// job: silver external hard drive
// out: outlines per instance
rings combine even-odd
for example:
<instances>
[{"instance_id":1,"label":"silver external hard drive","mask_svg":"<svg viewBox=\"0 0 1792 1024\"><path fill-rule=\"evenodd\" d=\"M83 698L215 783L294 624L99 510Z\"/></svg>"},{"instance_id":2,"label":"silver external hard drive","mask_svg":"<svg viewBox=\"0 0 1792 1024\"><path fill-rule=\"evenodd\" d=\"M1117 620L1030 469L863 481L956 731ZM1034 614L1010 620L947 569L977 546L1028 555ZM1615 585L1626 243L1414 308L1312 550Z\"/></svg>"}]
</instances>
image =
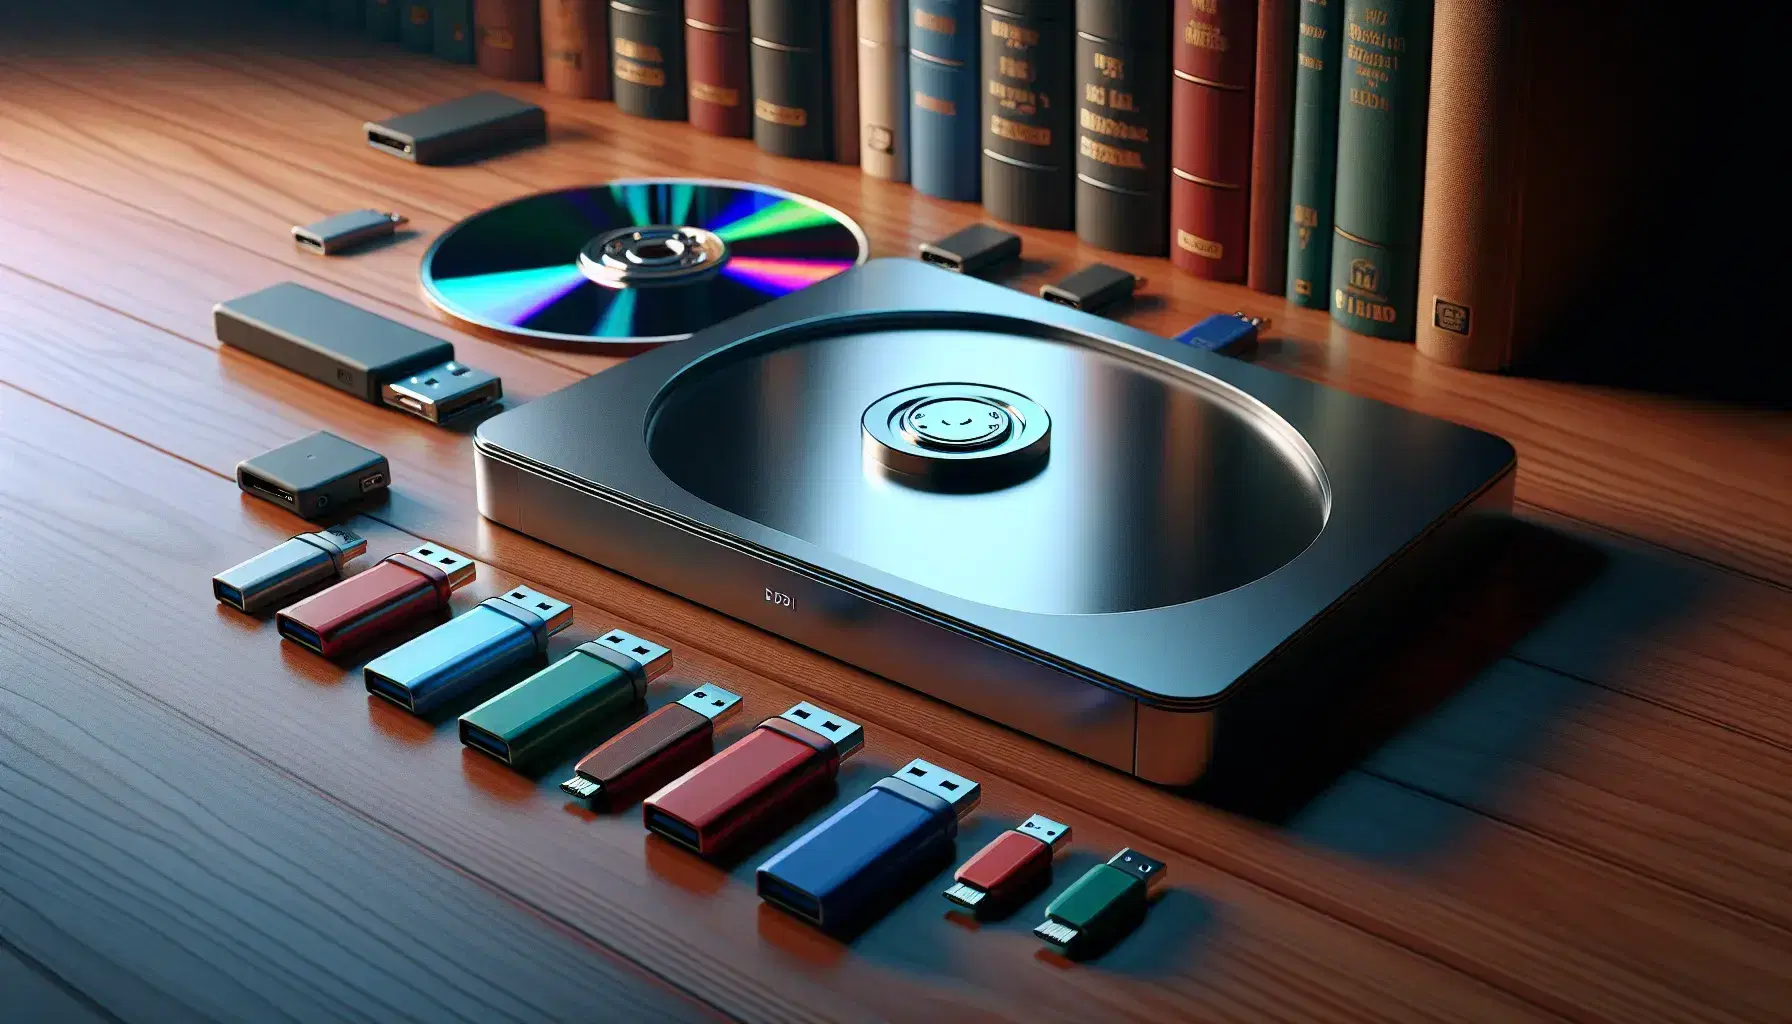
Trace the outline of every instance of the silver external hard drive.
<instances>
[{"instance_id":1,"label":"silver external hard drive","mask_svg":"<svg viewBox=\"0 0 1792 1024\"><path fill-rule=\"evenodd\" d=\"M1516 458L1500 438L1209 353L914 260L877 260L718 324L480 425L476 439L479 510L490 519L1033 736L1160 784L1192 783L1238 723L1273 716L1326 686L1328 656L1427 581L1450 574L1508 512Z\"/></svg>"}]
</instances>

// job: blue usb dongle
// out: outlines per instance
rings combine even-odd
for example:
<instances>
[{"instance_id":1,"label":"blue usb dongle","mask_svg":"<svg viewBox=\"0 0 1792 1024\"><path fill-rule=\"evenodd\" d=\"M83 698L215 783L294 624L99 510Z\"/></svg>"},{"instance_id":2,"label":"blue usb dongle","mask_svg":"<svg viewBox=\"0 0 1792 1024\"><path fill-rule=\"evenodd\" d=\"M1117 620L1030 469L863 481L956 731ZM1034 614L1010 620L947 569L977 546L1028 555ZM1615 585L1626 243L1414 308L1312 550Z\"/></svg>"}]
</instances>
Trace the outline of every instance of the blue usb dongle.
<instances>
[{"instance_id":1,"label":"blue usb dongle","mask_svg":"<svg viewBox=\"0 0 1792 1024\"><path fill-rule=\"evenodd\" d=\"M572 623L571 605L518 585L368 663L364 671L368 690L420 716L499 677L504 673L546 653L549 638Z\"/></svg>"},{"instance_id":2,"label":"blue usb dongle","mask_svg":"<svg viewBox=\"0 0 1792 1024\"><path fill-rule=\"evenodd\" d=\"M979 784L922 760L915 760L847 805L768 860L757 870L757 889L761 898L827 931L841 932L853 929L951 858L960 819L977 806L981 792Z\"/></svg>"}]
</instances>

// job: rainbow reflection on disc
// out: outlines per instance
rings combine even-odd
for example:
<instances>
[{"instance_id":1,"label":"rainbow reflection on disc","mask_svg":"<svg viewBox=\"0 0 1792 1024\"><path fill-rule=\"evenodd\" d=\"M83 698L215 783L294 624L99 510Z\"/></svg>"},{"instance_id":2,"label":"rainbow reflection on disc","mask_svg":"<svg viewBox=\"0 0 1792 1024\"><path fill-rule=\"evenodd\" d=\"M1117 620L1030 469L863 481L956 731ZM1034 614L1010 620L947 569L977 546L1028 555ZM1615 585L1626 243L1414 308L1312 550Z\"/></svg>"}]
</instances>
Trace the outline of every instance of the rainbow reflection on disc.
<instances>
[{"instance_id":1,"label":"rainbow reflection on disc","mask_svg":"<svg viewBox=\"0 0 1792 1024\"><path fill-rule=\"evenodd\" d=\"M841 213L801 196L748 183L690 179L636 179L536 194L484 211L451 227L433 243L421 262L421 280L426 299L452 318L520 340L572 345L633 346L679 340L703 328L844 271L867 259L868 245L861 229Z\"/></svg>"}]
</instances>

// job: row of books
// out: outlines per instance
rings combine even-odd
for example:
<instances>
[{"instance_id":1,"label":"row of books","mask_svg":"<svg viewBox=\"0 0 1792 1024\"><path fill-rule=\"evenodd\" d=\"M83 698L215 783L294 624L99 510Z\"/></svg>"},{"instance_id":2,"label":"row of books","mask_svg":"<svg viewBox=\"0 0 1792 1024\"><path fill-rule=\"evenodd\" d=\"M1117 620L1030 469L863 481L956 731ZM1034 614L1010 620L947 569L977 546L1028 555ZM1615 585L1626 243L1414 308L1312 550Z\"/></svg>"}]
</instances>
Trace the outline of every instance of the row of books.
<instances>
[{"instance_id":1,"label":"row of books","mask_svg":"<svg viewBox=\"0 0 1792 1024\"><path fill-rule=\"evenodd\" d=\"M1485 166L1503 144L1499 109L1487 109L1519 74L1488 55L1514 56L1519 0L844 0L308 0L381 37L477 65L494 78L543 81L552 92L613 101L636 117L687 121L712 134L747 137L777 156L860 164L864 171L949 200L979 201L996 220L1043 228L1074 229L1084 242L1113 251L1165 257L1191 274L1286 296L1364 334L1418 342L1429 355L1460 365L1501 369L1513 356L1518 252L1490 261L1484 243L1519 182L1489 182ZM1440 62L1441 89L1432 89L1434 34Z\"/></svg>"}]
</instances>

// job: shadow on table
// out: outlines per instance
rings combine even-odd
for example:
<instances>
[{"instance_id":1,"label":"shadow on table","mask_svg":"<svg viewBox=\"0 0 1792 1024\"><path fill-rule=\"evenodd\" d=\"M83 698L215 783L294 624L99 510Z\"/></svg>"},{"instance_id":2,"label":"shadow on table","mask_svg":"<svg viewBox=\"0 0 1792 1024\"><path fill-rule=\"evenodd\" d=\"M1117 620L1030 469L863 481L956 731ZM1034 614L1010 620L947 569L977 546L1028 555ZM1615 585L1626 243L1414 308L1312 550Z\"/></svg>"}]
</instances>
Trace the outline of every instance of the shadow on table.
<instances>
[{"instance_id":1,"label":"shadow on table","mask_svg":"<svg viewBox=\"0 0 1792 1024\"><path fill-rule=\"evenodd\" d=\"M1223 808L1290 828L1297 838L1381 862L1414 866L1451 848L1479 817L1473 809L1494 806L1512 786L1519 766L1546 760L1561 731L1587 703L1612 697L1599 686L1530 662L1526 657L1546 648L1549 664L1570 664L1596 680L1642 638L1685 615L1701 599L1703 576L1692 563L1647 551L1624 550L1514 518L1485 566L1460 585L1417 596L1382 636L1365 638L1334 661L1335 685L1325 698L1278 721L1267 715L1253 732L1238 731L1216 754L1211 771L1190 793Z\"/></svg>"}]
</instances>

